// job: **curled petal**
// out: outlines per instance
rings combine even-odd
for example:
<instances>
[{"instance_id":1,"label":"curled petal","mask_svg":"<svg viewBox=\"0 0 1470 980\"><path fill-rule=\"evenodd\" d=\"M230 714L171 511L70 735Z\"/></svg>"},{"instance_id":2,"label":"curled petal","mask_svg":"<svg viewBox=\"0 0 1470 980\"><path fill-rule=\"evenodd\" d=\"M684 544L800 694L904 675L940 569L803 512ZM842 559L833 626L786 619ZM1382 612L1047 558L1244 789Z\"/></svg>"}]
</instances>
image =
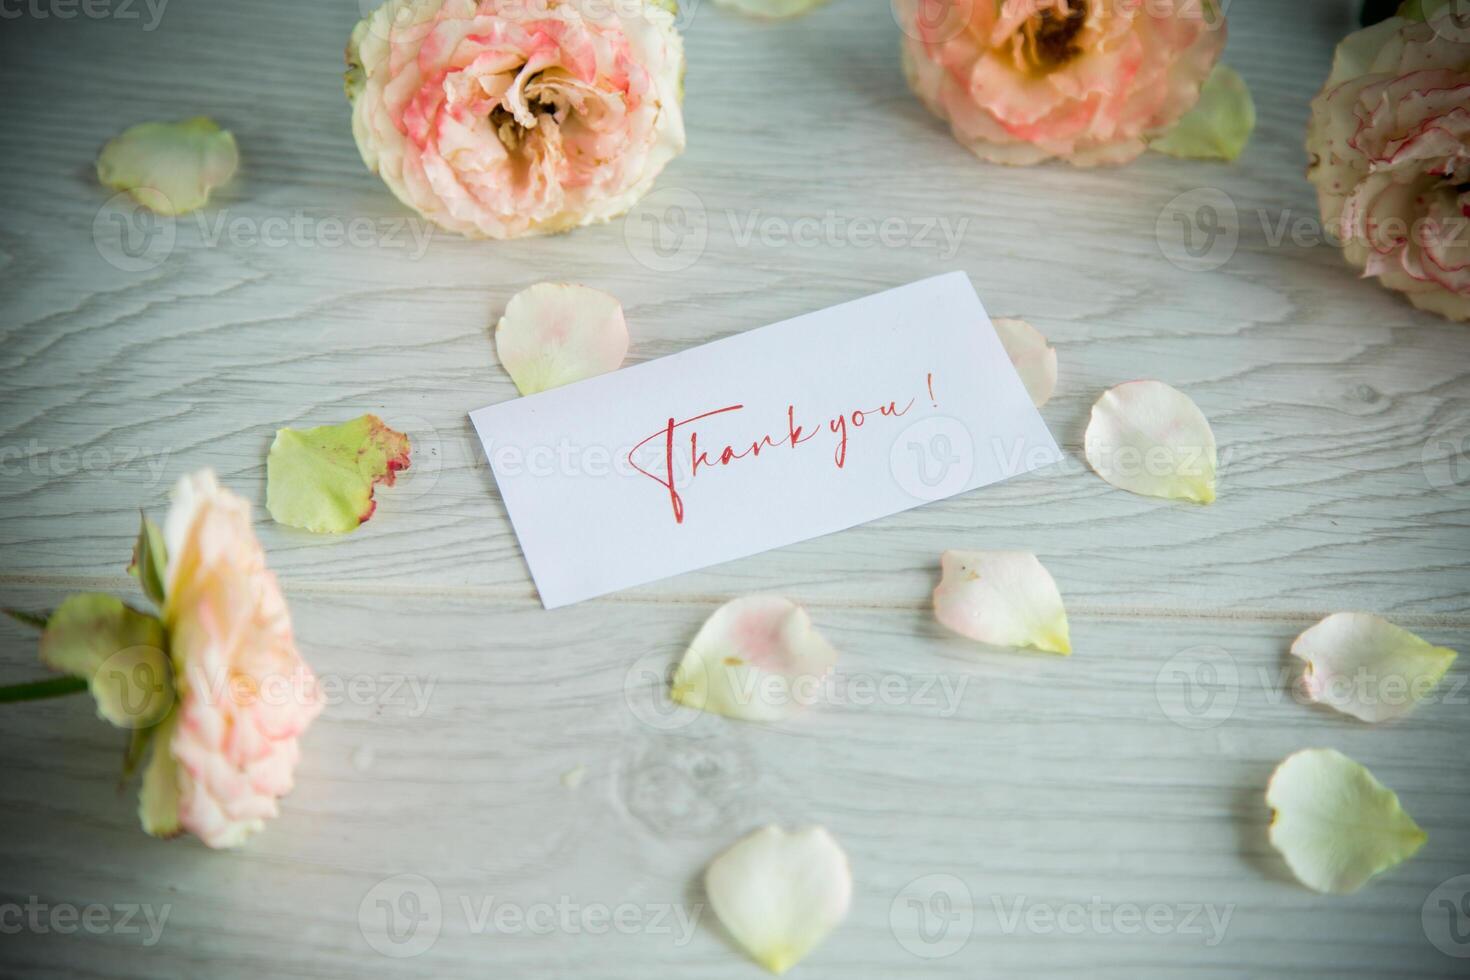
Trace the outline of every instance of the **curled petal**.
<instances>
[{"instance_id":1,"label":"curled petal","mask_svg":"<svg viewBox=\"0 0 1470 980\"><path fill-rule=\"evenodd\" d=\"M1069 627L1063 603L1055 581L1033 553L1016 551L949 551L942 553L942 579L933 596L936 617L944 626L966 637L994 646L1025 647L1066 655L1071 653Z\"/></svg>"},{"instance_id":2,"label":"curled petal","mask_svg":"<svg viewBox=\"0 0 1470 980\"><path fill-rule=\"evenodd\" d=\"M1055 349L1048 345L1047 338L1026 320L1014 318L998 318L992 321L998 335L1036 407L1042 407L1053 395L1057 380L1057 355Z\"/></svg>"},{"instance_id":3,"label":"curled petal","mask_svg":"<svg viewBox=\"0 0 1470 980\"><path fill-rule=\"evenodd\" d=\"M1217 159L1232 161L1239 157L1249 140L1256 121L1255 105L1247 85L1235 70L1220 63L1214 69L1202 88L1199 102L1174 127L1150 142L1150 148L1176 157L1198 159Z\"/></svg>"},{"instance_id":4,"label":"curled petal","mask_svg":"<svg viewBox=\"0 0 1470 980\"><path fill-rule=\"evenodd\" d=\"M370 413L347 423L304 430L278 429L268 457L267 507L273 518L280 523L320 533L352 532L375 511L374 488L380 482L392 487L398 471L410 466L410 440Z\"/></svg>"},{"instance_id":5,"label":"curled petal","mask_svg":"<svg viewBox=\"0 0 1470 980\"><path fill-rule=\"evenodd\" d=\"M678 666L672 681L671 699L687 706L742 720L771 721L789 717L818 699L822 682L835 664L839 653L816 631L804 609L781 597L761 595L739 598L725 604L706 621Z\"/></svg>"},{"instance_id":6,"label":"curled petal","mask_svg":"<svg viewBox=\"0 0 1470 980\"><path fill-rule=\"evenodd\" d=\"M1161 382L1148 380L1125 383L1109 390L1094 404L1085 437L1085 452L1089 465L1106 481L1122 489L1142 495L1184 499L1206 504L1214 501L1217 460L1215 437L1205 416L1188 396Z\"/></svg>"},{"instance_id":7,"label":"curled petal","mask_svg":"<svg viewBox=\"0 0 1470 980\"><path fill-rule=\"evenodd\" d=\"M97 177L102 184L116 190L129 192L138 202L163 215L181 215L205 205L212 189L231 180L238 166L238 151L233 135L205 116L172 123L149 122L133 126L105 144L97 160Z\"/></svg>"},{"instance_id":8,"label":"curled petal","mask_svg":"<svg viewBox=\"0 0 1470 980\"><path fill-rule=\"evenodd\" d=\"M1306 886L1318 892L1344 894L1356 891L1372 877L1415 855L1428 837L1402 808L1396 795L1378 782L1366 768L1333 749L1307 749L1291 755L1274 771L1265 798L1273 813L1269 834L1272 845L1281 853L1297 878Z\"/></svg>"},{"instance_id":9,"label":"curled petal","mask_svg":"<svg viewBox=\"0 0 1470 980\"><path fill-rule=\"evenodd\" d=\"M847 856L825 828L813 826L788 833L778 826L768 826L745 837L714 859L706 870L705 885L711 906L727 931L763 967L775 974L783 973L810 953L846 916L851 902L852 878Z\"/></svg>"},{"instance_id":10,"label":"curled petal","mask_svg":"<svg viewBox=\"0 0 1470 980\"><path fill-rule=\"evenodd\" d=\"M1290 651L1307 662L1302 684L1309 698L1371 723L1406 715L1437 684L1458 655L1452 650L1435 646L1377 616L1360 613L1336 613L1325 618L1298 636Z\"/></svg>"},{"instance_id":11,"label":"curled petal","mask_svg":"<svg viewBox=\"0 0 1470 980\"><path fill-rule=\"evenodd\" d=\"M526 288L511 299L496 329L497 349L501 362L524 396L617 370L626 356L630 340L620 302L609 294L583 285L544 282Z\"/></svg>"}]
</instances>

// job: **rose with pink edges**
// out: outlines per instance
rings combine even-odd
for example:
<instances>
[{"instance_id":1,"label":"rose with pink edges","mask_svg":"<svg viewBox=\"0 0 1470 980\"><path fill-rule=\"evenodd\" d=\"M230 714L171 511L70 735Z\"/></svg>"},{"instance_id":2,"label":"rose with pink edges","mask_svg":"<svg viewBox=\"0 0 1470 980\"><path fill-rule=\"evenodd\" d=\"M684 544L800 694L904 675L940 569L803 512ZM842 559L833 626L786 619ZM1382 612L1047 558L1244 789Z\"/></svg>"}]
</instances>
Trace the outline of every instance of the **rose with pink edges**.
<instances>
[{"instance_id":1,"label":"rose with pink edges","mask_svg":"<svg viewBox=\"0 0 1470 980\"><path fill-rule=\"evenodd\" d=\"M1079 166L1122 164L1142 154L1152 137L1163 134L1193 108L1224 46L1226 33L1223 11L1210 0L895 0L895 7L904 35L902 55L910 85L929 110L949 123L956 138L980 158L999 164L1032 164L1057 157Z\"/></svg>"},{"instance_id":2,"label":"rose with pink edges","mask_svg":"<svg viewBox=\"0 0 1470 980\"><path fill-rule=\"evenodd\" d=\"M1452 6L1443 6L1426 20L1398 16L1350 35L1338 47L1330 77L1313 103L1307 146L1311 159L1308 175L1316 187L1324 228L1341 240L1347 261L1391 289L1405 293L1414 305L1458 321L1470 320L1470 33L1457 26Z\"/></svg>"},{"instance_id":3,"label":"rose with pink edges","mask_svg":"<svg viewBox=\"0 0 1470 980\"><path fill-rule=\"evenodd\" d=\"M347 92L353 103L353 131L363 159L401 201L436 224L469 237L501 239L560 231L609 219L625 212L649 189L665 165L685 148L680 100L685 57L672 12L654 3L632 0L391 0L356 25L347 49Z\"/></svg>"}]
</instances>

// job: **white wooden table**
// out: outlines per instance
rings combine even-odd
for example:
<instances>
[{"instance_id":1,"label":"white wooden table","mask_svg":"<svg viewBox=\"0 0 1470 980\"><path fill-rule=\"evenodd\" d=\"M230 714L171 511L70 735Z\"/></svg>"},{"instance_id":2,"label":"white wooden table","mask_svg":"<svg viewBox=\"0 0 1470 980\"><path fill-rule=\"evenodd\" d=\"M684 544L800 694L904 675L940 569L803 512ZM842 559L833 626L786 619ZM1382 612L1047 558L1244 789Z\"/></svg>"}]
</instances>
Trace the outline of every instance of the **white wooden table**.
<instances>
[{"instance_id":1,"label":"white wooden table","mask_svg":"<svg viewBox=\"0 0 1470 980\"><path fill-rule=\"evenodd\" d=\"M715 852L762 822L825 823L850 851L857 890L851 917L795 976L1438 977L1465 974L1470 945L1447 937L1437 900L1464 896L1470 870L1470 689L1463 660L1411 718L1378 728L1292 700L1290 639L1327 611L1371 609L1450 647L1470 648L1470 335L1355 277L1330 245L1312 243L1315 199L1303 175L1306 108L1351 17L1340 0L1235 0L1228 58L1253 85L1261 118L1252 146L1233 166L1150 158L1121 170L987 168L957 147L904 88L893 20L876 0L841 0L795 23L753 23L701 2L686 21L688 149L633 221L515 244L413 239L408 216L357 159L340 86L340 51L359 10L352 0L176 0L162 9L42 1L5 7L0 192L0 600L40 609L81 588L138 595L123 571L140 506L161 517L172 481L201 466L263 506L266 450L275 428L338 422L372 410L414 437L414 466L359 533L329 541L258 520L309 660L336 693L315 728L281 818L240 852L145 838L135 820L135 791L114 788L122 741L81 697L0 710L0 975L69 977L758 977L707 913L701 916L700 869ZM1044 411L1068 464L849 531L552 613L542 611L465 413L515 395L488 333L507 297L534 280L570 278L615 292L627 307L635 363L954 267L968 271L992 313L1028 316L1058 345L1061 387ZM778 726L668 712L659 680L718 602L760 589L802 601L840 650L845 699ZM1336 746L1370 767L1430 834L1421 854L1352 897L1320 897L1297 884L1266 840L1265 781L1280 758L1304 746ZM1220 501L1205 509L1110 489L1079 462L1087 410L1103 387L1140 376L1164 379L1189 393L1212 420L1223 451ZM201 215L157 226L127 254L91 168L98 146L128 123L209 113L238 135L243 169ZM1068 659L978 649L938 628L927 605L945 547L1018 547L1039 553L1067 597L1076 654ZM660 205L685 205L706 231L689 268L661 269L646 248ZM0 683L38 676L33 634L0 625ZM1200 259L1183 249L1214 213L1225 232ZM899 219L904 245L872 243L862 222ZM838 229L797 244L782 237L802 218ZM965 222L952 251L926 224ZM34 896L42 924L10 930ZM146 912L168 918L151 946Z\"/></svg>"}]
</instances>

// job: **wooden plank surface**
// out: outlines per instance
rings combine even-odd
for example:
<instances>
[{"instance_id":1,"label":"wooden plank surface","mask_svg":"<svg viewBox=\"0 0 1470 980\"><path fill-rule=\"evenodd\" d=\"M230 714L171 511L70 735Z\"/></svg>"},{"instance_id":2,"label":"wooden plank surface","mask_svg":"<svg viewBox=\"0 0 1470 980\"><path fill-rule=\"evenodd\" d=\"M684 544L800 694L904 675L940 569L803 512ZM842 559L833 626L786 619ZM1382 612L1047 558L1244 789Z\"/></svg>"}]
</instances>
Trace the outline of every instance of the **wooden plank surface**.
<instances>
[{"instance_id":1,"label":"wooden plank surface","mask_svg":"<svg viewBox=\"0 0 1470 980\"><path fill-rule=\"evenodd\" d=\"M1330 246L1312 243L1315 201L1303 174L1306 108L1350 19L1346 3L1235 0L1228 57L1255 90L1261 122L1246 157L1230 167L1150 158L1118 171L986 168L958 148L903 88L894 22L874 0L841 0L790 24L753 23L701 2L686 21L689 149L630 220L550 239L478 244L427 231L362 168L350 136L337 61L357 3L174 1L157 18L18 16L0 30L0 145L9 172L0 193L0 601L43 608L77 587L133 592L122 570L141 506L161 516L172 481L201 465L263 504L265 450L277 426L322 424L374 410L415 437L416 463L361 533L329 542L260 521L258 529L291 600L304 651L341 694L308 736L298 787L269 831L235 854L149 840L136 829L132 792L115 793L118 739L81 700L0 711L0 903L169 907L162 935L24 930L0 940L0 974L36 976L756 976L706 913L686 936L678 921L700 907L699 869L719 848L762 821L825 822L851 852L858 887L852 916L799 975L1104 976L1456 976L1461 963L1430 942L1437 885L1470 871L1464 668L1409 719L1377 729L1293 701L1287 644L1314 617L1339 608L1372 609L1461 650L1470 627L1470 363L1464 333L1355 278ZM534 280L570 277L614 292L626 304L634 363L955 267L968 271L993 315L1027 315L1059 348L1062 381L1043 413L1070 459L1054 469L856 529L553 613L542 612L465 413L513 395L488 334L507 297ZM784 726L757 727L664 711L659 680L716 602L758 589L802 600L842 652L836 701ZM1296 885L1265 840L1264 780L1282 756L1314 744L1348 751L1398 792L1431 839L1415 859L1351 898L1320 897ZM1223 458L1220 501L1207 509L1137 498L1106 487L1079 460L1088 409L1103 388L1138 376L1164 379L1191 394L1214 423ZM98 146L127 123L206 112L238 134L243 171L200 216L157 225L138 259L118 251L116 209L89 174ZM1067 661L977 650L941 633L926 610L943 548L1034 549L1057 577L1073 617L1077 654ZM382 901L405 915L437 895L439 935L419 956L383 956ZM649 220L671 222L677 205L702 228L685 269L649 261ZM0 682L35 676L33 638L0 626ZM552 930L498 928L479 917L490 898L527 914L552 906ZM622 907L632 925L593 936L574 916ZM1225 230L1202 260L1182 249L1212 213ZM1130 910L1172 918L1169 928L1128 932ZM902 245L874 243L864 224L896 220Z\"/></svg>"}]
</instances>

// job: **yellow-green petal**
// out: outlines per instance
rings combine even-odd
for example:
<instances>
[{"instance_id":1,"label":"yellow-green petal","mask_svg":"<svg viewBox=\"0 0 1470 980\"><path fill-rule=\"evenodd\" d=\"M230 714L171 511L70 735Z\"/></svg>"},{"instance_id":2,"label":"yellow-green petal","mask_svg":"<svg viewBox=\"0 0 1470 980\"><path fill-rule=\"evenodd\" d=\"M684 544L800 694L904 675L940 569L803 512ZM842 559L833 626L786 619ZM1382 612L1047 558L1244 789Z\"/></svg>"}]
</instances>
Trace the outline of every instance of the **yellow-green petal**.
<instances>
[{"instance_id":1,"label":"yellow-green petal","mask_svg":"<svg viewBox=\"0 0 1470 980\"><path fill-rule=\"evenodd\" d=\"M143 776L139 797L139 818L145 832L156 837L172 837L180 834L178 765L171 751L172 734L177 722L177 713L170 715L158 729L153 741L150 759Z\"/></svg>"},{"instance_id":2,"label":"yellow-green petal","mask_svg":"<svg viewBox=\"0 0 1470 980\"><path fill-rule=\"evenodd\" d=\"M137 579L146 596L160 606L164 603L164 591L163 578L166 567L166 548L162 532L158 525L144 516L139 535L135 542L132 559L127 571Z\"/></svg>"},{"instance_id":3,"label":"yellow-green petal","mask_svg":"<svg viewBox=\"0 0 1470 980\"><path fill-rule=\"evenodd\" d=\"M40 641L40 657L47 666L87 681L101 717L118 727L134 729L155 725L171 709L174 699L171 667L166 654L166 637L160 620L133 609L112 596L100 594L79 594L68 597L51 617Z\"/></svg>"},{"instance_id":4,"label":"yellow-green petal","mask_svg":"<svg viewBox=\"0 0 1470 980\"><path fill-rule=\"evenodd\" d=\"M180 215L205 205L213 188L230 181L238 166L238 151L233 135L205 116L179 122L147 122L130 127L103 147L97 161L97 177L104 186L129 193L141 204L163 215Z\"/></svg>"},{"instance_id":5,"label":"yellow-green petal","mask_svg":"<svg viewBox=\"0 0 1470 980\"><path fill-rule=\"evenodd\" d=\"M1432 645L1420 637L1377 616L1364 613L1339 613L1328 616L1301 634L1292 644L1291 653L1307 662L1301 686L1307 697L1373 724L1408 714L1435 687L1457 657L1456 651Z\"/></svg>"},{"instance_id":6,"label":"yellow-green petal","mask_svg":"<svg viewBox=\"0 0 1470 980\"><path fill-rule=\"evenodd\" d=\"M1234 160L1242 153L1252 134L1256 120L1254 103L1247 84L1235 70L1223 64L1218 64L1202 88L1199 102L1173 128L1149 142L1152 149L1180 158Z\"/></svg>"},{"instance_id":7,"label":"yellow-green petal","mask_svg":"<svg viewBox=\"0 0 1470 980\"><path fill-rule=\"evenodd\" d=\"M1301 883L1318 892L1341 894L1355 892L1370 879L1416 854L1428 837L1403 809L1396 795L1377 781L1365 767L1331 748L1299 751L1283 761L1272 776L1265 798L1273 813L1269 838Z\"/></svg>"},{"instance_id":8,"label":"yellow-green petal","mask_svg":"<svg viewBox=\"0 0 1470 980\"><path fill-rule=\"evenodd\" d=\"M277 522L319 533L343 533L351 531L371 517L376 505L373 497L375 484L394 485L396 473L410 465L410 439L390 428L376 415L368 414L346 423L303 430L279 429L269 453L267 465L267 508Z\"/></svg>"}]
</instances>

